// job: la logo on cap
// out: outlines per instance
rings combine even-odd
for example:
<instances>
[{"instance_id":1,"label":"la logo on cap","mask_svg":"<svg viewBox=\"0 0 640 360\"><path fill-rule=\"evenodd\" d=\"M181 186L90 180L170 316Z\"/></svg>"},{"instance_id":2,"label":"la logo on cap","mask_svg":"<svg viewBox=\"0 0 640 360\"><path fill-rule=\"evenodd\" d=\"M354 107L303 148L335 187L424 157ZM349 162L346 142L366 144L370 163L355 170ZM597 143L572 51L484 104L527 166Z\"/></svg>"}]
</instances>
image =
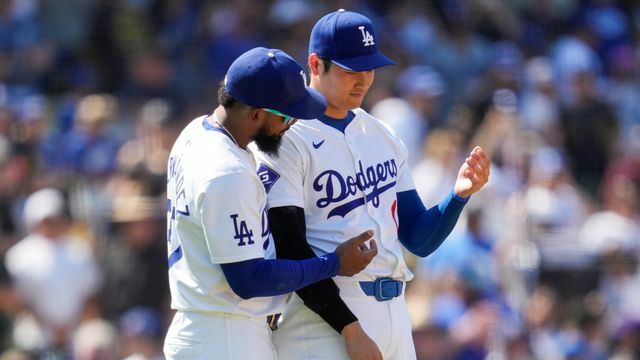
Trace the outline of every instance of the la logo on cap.
<instances>
[{"instance_id":1,"label":"la logo on cap","mask_svg":"<svg viewBox=\"0 0 640 360\"><path fill-rule=\"evenodd\" d=\"M364 26L359 26L358 28L361 32L362 33L364 46L371 46L375 44L373 36L368 32L370 31L365 31L365 26L363 25Z\"/></svg>"},{"instance_id":2,"label":"la logo on cap","mask_svg":"<svg viewBox=\"0 0 640 360\"><path fill-rule=\"evenodd\" d=\"M376 36L375 28L370 19L361 14L340 9L324 16L316 22L311 32L309 44L309 54L315 53L318 57L330 59L332 63L351 71L368 71L395 63L378 50L379 40Z\"/></svg>"}]
</instances>

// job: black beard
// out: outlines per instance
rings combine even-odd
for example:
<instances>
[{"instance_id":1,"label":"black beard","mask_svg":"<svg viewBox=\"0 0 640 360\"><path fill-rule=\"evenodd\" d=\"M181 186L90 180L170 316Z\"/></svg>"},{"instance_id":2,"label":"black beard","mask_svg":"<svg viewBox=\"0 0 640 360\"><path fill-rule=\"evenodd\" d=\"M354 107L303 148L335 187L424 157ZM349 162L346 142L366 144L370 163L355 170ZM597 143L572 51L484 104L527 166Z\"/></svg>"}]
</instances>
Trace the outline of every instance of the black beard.
<instances>
[{"instance_id":1,"label":"black beard","mask_svg":"<svg viewBox=\"0 0 640 360\"><path fill-rule=\"evenodd\" d=\"M258 132L254 138L254 140L259 150L269 155L276 157L278 156L278 152L282 139L282 135L269 135L264 127L258 130Z\"/></svg>"}]
</instances>

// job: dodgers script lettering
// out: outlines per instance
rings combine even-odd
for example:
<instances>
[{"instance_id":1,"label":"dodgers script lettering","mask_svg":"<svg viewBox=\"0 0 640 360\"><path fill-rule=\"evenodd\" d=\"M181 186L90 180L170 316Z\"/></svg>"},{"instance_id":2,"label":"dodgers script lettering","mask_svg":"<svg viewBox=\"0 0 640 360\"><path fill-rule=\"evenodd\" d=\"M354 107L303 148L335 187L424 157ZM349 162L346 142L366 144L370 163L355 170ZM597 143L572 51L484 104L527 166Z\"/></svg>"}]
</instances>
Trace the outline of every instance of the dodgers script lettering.
<instances>
[{"instance_id":1,"label":"dodgers script lettering","mask_svg":"<svg viewBox=\"0 0 640 360\"><path fill-rule=\"evenodd\" d=\"M360 192L364 192L365 196L351 200L344 204L338 206L330 211L328 218L335 216L339 216L343 217L351 211L367 202L371 202L373 206L377 208L380 204L380 200L379 195L395 185L395 181L384 183L389 179L395 179L397 176L397 167L394 158L365 168L360 160L358 163L359 167L355 174L346 176L346 178L336 170L327 170L319 174L313 183L313 189L318 192L324 195L317 200L316 205L320 208L324 208L332 204L341 202L349 197L356 195Z\"/></svg>"}]
</instances>

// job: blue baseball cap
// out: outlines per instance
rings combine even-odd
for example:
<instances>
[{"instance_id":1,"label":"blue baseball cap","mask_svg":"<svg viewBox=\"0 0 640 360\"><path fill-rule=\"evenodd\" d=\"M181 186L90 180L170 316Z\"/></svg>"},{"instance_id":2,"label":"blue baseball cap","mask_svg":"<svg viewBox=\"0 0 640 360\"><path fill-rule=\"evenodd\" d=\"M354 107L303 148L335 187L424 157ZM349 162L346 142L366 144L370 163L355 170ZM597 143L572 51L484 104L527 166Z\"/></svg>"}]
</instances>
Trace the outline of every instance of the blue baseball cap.
<instances>
[{"instance_id":1,"label":"blue baseball cap","mask_svg":"<svg viewBox=\"0 0 640 360\"><path fill-rule=\"evenodd\" d=\"M299 119L314 119L324 114L326 107L326 100L324 96L314 89L307 87L305 73L297 62L282 50L257 47L246 52L237 58L229 67L225 80L225 88L229 94L242 103L251 107L272 109Z\"/></svg>"},{"instance_id":2,"label":"blue baseball cap","mask_svg":"<svg viewBox=\"0 0 640 360\"><path fill-rule=\"evenodd\" d=\"M316 53L320 58L329 59L340 67L353 71L367 71L396 63L378 51L378 40L371 21L361 14L341 9L324 16L315 24L311 32L309 47L309 53Z\"/></svg>"}]
</instances>

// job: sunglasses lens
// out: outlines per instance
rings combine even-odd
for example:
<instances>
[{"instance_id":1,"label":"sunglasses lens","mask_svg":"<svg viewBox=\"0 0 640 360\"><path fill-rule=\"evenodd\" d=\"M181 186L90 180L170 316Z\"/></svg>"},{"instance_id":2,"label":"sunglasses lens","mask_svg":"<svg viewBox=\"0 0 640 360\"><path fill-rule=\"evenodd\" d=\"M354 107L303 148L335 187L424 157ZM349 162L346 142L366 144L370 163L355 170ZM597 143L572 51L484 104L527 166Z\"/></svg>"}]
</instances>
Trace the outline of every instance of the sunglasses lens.
<instances>
[{"instance_id":1,"label":"sunglasses lens","mask_svg":"<svg viewBox=\"0 0 640 360\"><path fill-rule=\"evenodd\" d=\"M286 115L275 110L263 108L263 110L264 110L270 113L277 115L281 117L284 124L287 125L295 121L297 119L296 118Z\"/></svg>"}]
</instances>

